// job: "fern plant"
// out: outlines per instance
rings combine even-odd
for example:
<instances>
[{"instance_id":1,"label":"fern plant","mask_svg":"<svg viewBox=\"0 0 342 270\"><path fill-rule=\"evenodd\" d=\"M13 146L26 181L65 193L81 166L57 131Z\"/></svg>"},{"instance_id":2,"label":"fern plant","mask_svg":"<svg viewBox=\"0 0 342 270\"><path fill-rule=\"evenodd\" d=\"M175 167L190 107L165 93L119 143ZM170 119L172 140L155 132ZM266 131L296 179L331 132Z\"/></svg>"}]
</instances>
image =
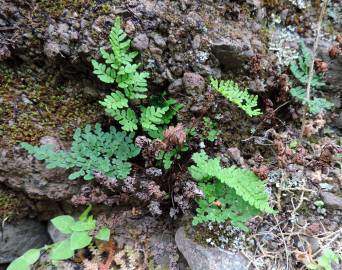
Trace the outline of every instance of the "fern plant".
<instances>
[{"instance_id":1,"label":"fern plant","mask_svg":"<svg viewBox=\"0 0 342 270\"><path fill-rule=\"evenodd\" d=\"M325 249L324 248L323 253L317 260L317 262L310 263L305 265L308 268L306 269L317 270L332 270L334 269L332 265L334 263L338 264L341 258L340 256L330 249Z\"/></svg>"},{"instance_id":2,"label":"fern plant","mask_svg":"<svg viewBox=\"0 0 342 270\"><path fill-rule=\"evenodd\" d=\"M314 96L307 101L306 91L305 87L308 81L309 75L309 71L312 60L312 55L310 50L301 42L300 46L300 50L301 54L298 59L290 64L290 70L292 74L297 81L297 86L290 89L291 95L298 101L302 103L307 105L309 110L310 114L315 115L325 110L330 110L333 104L324 98L320 98ZM315 73L313 76L311 83L312 88L312 92L314 95L317 91L317 89L325 85L323 78L323 76Z\"/></svg>"},{"instance_id":3,"label":"fern plant","mask_svg":"<svg viewBox=\"0 0 342 270\"><path fill-rule=\"evenodd\" d=\"M51 222L56 229L62 233L69 236L67 239L54 243L54 244L45 246L39 249L30 249L21 256L13 261L6 270L30 270L32 265L37 262L42 254L46 252L49 254L48 259L54 263L72 258L77 250L82 249L90 245L94 238L103 241L108 241L110 237L110 230L103 226L93 238L92 231L96 228L96 220L89 214L91 210L91 206L89 206L80 216L76 222L72 216L66 215L59 216L52 219Z\"/></svg>"},{"instance_id":4,"label":"fern plant","mask_svg":"<svg viewBox=\"0 0 342 270\"><path fill-rule=\"evenodd\" d=\"M49 144L38 147L25 143L21 143L21 146L29 152L29 154L33 155L39 160L45 160L48 169L57 168L57 167L67 169L76 168L76 171L69 175L69 179L72 180L82 176L85 180L90 180L94 178L93 172L100 172L107 176L119 179L123 179L127 177L131 170L131 165L127 160L138 155L141 149L133 143L134 133L119 132L112 126L108 132L103 132L99 124L96 124L93 132L91 126L87 125L84 130L78 129L74 132L72 145L70 151L54 151L54 146Z\"/></svg>"},{"instance_id":5,"label":"fern plant","mask_svg":"<svg viewBox=\"0 0 342 270\"><path fill-rule=\"evenodd\" d=\"M123 130L130 132L138 129L138 123L140 123L144 131L154 138L158 138L162 135L162 130L161 126L169 123L174 115L173 112L179 109L173 100L168 100L162 105L155 105L146 107L140 106L140 120L129 103L132 100L147 98L147 79L149 76L149 72L138 72L139 64L132 63L139 52L129 52L131 41L121 27L121 19L117 17L110 33L109 38L111 46L111 52L107 52L105 49L101 48L100 53L105 63L100 63L96 60L92 60L94 72L103 83L114 84L120 89L106 96L100 104L105 107L106 112L119 122ZM172 109L170 105L174 105Z\"/></svg>"},{"instance_id":6,"label":"fern plant","mask_svg":"<svg viewBox=\"0 0 342 270\"><path fill-rule=\"evenodd\" d=\"M211 86L214 90L218 92L231 102L236 105L247 113L250 117L257 116L262 114L261 110L257 106L258 100L258 96L249 94L246 89L241 89L236 82L229 80L225 81L221 80L221 81L211 78L210 80Z\"/></svg>"},{"instance_id":7,"label":"fern plant","mask_svg":"<svg viewBox=\"0 0 342 270\"><path fill-rule=\"evenodd\" d=\"M220 158L210 159L203 150L199 153L195 153L192 157L195 163L189 169L193 178L199 182L199 186L205 197L197 200L198 206L196 210L197 213L193 220L193 225L210 221L213 222L221 223L229 219L233 225L245 231L249 230L245 224L250 218L263 212L268 213L275 213L268 203L268 197L263 183L253 172L233 166L228 168L220 167Z\"/></svg>"}]
</instances>

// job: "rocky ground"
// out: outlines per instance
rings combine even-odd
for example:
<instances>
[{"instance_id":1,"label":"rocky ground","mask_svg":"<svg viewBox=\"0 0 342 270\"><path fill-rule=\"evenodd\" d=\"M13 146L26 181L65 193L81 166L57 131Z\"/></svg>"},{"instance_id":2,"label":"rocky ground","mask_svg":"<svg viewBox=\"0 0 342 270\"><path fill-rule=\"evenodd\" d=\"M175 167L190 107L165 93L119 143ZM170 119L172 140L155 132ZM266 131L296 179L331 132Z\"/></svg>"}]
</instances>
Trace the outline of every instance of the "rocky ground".
<instances>
[{"instance_id":1,"label":"rocky ground","mask_svg":"<svg viewBox=\"0 0 342 270\"><path fill-rule=\"evenodd\" d=\"M328 65L325 74L327 86L322 95L335 104L332 110L308 121L305 140L299 141L302 106L294 101L288 93L290 81L287 62L298 55L299 39L312 48L320 10L319 1L251 1L201 1L181 0L177 1L131 0L118 1L82 0L0 0L0 220L2 224L0 232L0 269L29 248L42 246L61 237L47 221L53 217L65 213L76 215L82 211L85 202L91 202L99 222L110 227L117 246L117 261L126 260L127 269L302 269L307 261L318 257L326 247L342 254L342 160L337 158L342 146L339 142L342 132L342 54L332 55L331 48L339 46L336 37L342 34L342 4L340 0L329 1L316 57ZM197 132L190 144L190 153L186 153L173 169L156 176L138 171L134 172L140 183L139 189L130 193L121 186L113 193L99 182L67 181L68 172L60 169L47 170L45 165L26 153L17 143L24 141L38 145L51 143L61 148L68 148L75 128L98 122L105 126L113 124L98 103L109 91L92 73L91 59L99 57L99 48L109 46L107 37L116 15L122 17L124 30L133 40L133 47L140 52L140 58L145 70L150 71L149 90L151 95L164 94L183 104L176 121L188 127L195 127ZM202 147L211 155L220 157L224 165L236 165L251 169L265 181L276 214L252 219L249 224L251 231L247 233L237 230L229 224L209 224L191 227L191 220L195 207L192 196L195 185L185 165L190 164L191 152L195 152ZM250 118L240 110L212 91L208 83L210 77L232 79L259 96L263 117ZM104 252L95 246L88 250L93 256L81 255L56 267L49 265L42 259L35 269L95 269ZM208 131L201 121L204 115L214 120L220 133L215 142L205 141ZM159 192L170 193L171 198L160 203L156 212L152 206ZM151 184L154 190L142 203L136 193L145 193Z\"/></svg>"}]
</instances>

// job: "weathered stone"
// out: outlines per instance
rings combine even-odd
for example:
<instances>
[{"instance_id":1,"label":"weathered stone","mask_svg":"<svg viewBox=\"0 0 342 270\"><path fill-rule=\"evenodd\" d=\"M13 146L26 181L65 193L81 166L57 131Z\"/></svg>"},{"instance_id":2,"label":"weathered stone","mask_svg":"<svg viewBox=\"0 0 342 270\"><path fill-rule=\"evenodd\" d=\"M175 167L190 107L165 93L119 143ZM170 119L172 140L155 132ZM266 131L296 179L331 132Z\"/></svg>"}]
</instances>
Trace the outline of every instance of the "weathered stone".
<instances>
[{"instance_id":1,"label":"weathered stone","mask_svg":"<svg viewBox=\"0 0 342 270\"><path fill-rule=\"evenodd\" d=\"M142 33L140 33L134 37L133 42L133 47L141 51L146 50L149 46L149 40L146 34Z\"/></svg>"},{"instance_id":2,"label":"weathered stone","mask_svg":"<svg viewBox=\"0 0 342 270\"><path fill-rule=\"evenodd\" d=\"M213 40L211 46L213 53L222 65L228 70L233 70L241 68L248 59L253 55L253 51L251 51L251 46L249 41L245 40L226 38L221 37Z\"/></svg>"},{"instance_id":3,"label":"weathered stone","mask_svg":"<svg viewBox=\"0 0 342 270\"><path fill-rule=\"evenodd\" d=\"M342 130L342 111L338 116L334 121L335 122L333 122L336 127Z\"/></svg>"},{"instance_id":4,"label":"weathered stone","mask_svg":"<svg viewBox=\"0 0 342 270\"><path fill-rule=\"evenodd\" d=\"M168 91L170 94L174 94L181 91L183 88L183 81L182 79L178 79L174 81L169 85L168 90Z\"/></svg>"},{"instance_id":5,"label":"weathered stone","mask_svg":"<svg viewBox=\"0 0 342 270\"><path fill-rule=\"evenodd\" d=\"M243 256L239 254L235 254L219 248L214 248L204 247L196 243L187 237L184 227L182 227L177 230L175 238L176 243L178 248L186 259L189 265L191 270L242 270L247 269L247 261Z\"/></svg>"},{"instance_id":6,"label":"weathered stone","mask_svg":"<svg viewBox=\"0 0 342 270\"><path fill-rule=\"evenodd\" d=\"M6 223L0 237L0 264L7 263L22 255L23 253L32 248L38 248L42 247L49 242L49 238L44 225L43 225L37 221L31 220L21 220L11 224Z\"/></svg>"},{"instance_id":7,"label":"weathered stone","mask_svg":"<svg viewBox=\"0 0 342 270\"><path fill-rule=\"evenodd\" d=\"M188 72L189 73L184 73L183 79L183 83L185 90L188 94L194 95L198 95L203 93L205 89L205 82L204 78L200 75L196 73L192 73Z\"/></svg>"},{"instance_id":8,"label":"weathered stone","mask_svg":"<svg viewBox=\"0 0 342 270\"><path fill-rule=\"evenodd\" d=\"M342 198L332 193L328 192L321 192L321 197L323 201L327 207L328 208L337 209L342 210Z\"/></svg>"},{"instance_id":9,"label":"weathered stone","mask_svg":"<svg viewBox=\"0 0 342 270\"><path fill-rule=\"evenodd\" d=\"M0 183L3 183L13 189L25 192L30 198L37 199L65 200L69 198L79 190L79 184L76 182L72 182L67 179L68 175L64 169L47 169L45 165L31 156L26 154L20 147L15 147L11 150L7 149L2 150L0 157Z\"/></svg>"}]
</instances>

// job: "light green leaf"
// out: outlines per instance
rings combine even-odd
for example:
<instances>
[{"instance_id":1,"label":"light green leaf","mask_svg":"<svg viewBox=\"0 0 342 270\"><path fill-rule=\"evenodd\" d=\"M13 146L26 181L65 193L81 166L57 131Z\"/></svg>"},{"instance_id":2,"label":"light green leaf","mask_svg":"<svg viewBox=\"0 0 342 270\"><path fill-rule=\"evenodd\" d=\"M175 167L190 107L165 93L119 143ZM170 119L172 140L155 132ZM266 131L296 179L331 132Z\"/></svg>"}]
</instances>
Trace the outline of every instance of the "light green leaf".
<instances>
[{"instance_id":1,"label":"light green leaf","mask_svg":"<svg viewBox=\"0 0 342 270\"><path fill-rule=\"evenodd\" d=\"M72 250L81 249L86 247L91 243L92 239L93 238L88 235L88 232L85 231L81 232L73 232L70 239L70 246Z\"/></svg>"},{"instance_id":2,"label":"light green leaf","mask_svg":"<svg viewBox=\"0 0 342 270\"><path fill-rule=\"evenodd\" d=\"M38 249L31 249L27 251L22 255L22 259L23 257L27 263L27 264L31 265L35 263L39 258L40 256L40 251L42 250Z\"/></svg>"},{"instance_id":3,"label":"light green leaf","mask_svg":"<svg viewBox=\"0 0 342 270\"><path fill-rule=\"evenodd\" d=\"M95 236L96 239L104 241L108 241L110 237L110 230L107 228L101 228L100 230Z\"/></svg>"},{"instance_id":4,"label":"light green leaf","mask_svg":"<svg viewBox=\"0 0 342 270\"><path fill-rule=\"evenodd\" d=\"M73 231L81 232L82 231L88 231L94 229L95 229L96 225L96 220L92 219L93 218L89 219L89 217L87 221L78 221L71 225L70 228Z\"/></svg>"},{"instance_id":5,"label":"light green leaf","mask_svg":"<svg viewBox=\"0 0 342 270\"><path fill-rule=\"evenodd\" d=\"M51 222L53 224L56 229L63 233L68 234L72 233L71 227L75 222L74 218L68 215L61 215L63 216L59 216L52 219Z\"/></svg>"},{"instance_id":6,"label":"light green leaf","mask_svg":"<svg viewBox=\"0 0 342 270\"><path fill-rule=\"evenodd\" d=\"M26 261L24 258L20 257L16 259L12 262L11 263L7 269L8 270L30 270L30 266Z\"/></svg>"},{"instance_id":7,"label":"light green leaf","mask_svg":"<svg viewBox=\"0 0 342 270\"><path fill-rule=\"evenodd\" d=\"M56 261L65 260L73 257L74 255L74 251L71 247L70 239L69 239L62 241L55 244L51 250L50 255L49 253L49 258Z\"/></svg>"},{"instance_id":8,"label":"light green leaf","mask_svg":"<svg viewBox=\"0 0 342 270\"><path fill-rule=\"evenodd\" d=\"M80 221L86 221L88 217L91 210L92 210L92 206L90 204L81 214L79 218Z\"/></svg>"}]
</instances>

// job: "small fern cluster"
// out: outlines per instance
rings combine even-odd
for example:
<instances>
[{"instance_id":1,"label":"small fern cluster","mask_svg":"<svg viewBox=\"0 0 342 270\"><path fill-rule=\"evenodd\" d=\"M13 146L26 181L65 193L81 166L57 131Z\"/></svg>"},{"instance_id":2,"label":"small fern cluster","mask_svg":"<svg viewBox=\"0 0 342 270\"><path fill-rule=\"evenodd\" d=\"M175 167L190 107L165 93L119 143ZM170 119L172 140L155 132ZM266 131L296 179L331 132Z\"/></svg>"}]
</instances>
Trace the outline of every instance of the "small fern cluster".
<instances>
[{"instance_id":1,"label":"small fern cluster","mask_svg":"<svg viewBox=\"0 0 342 270\"><path fill-rule=\"evenodd\" d=\"M246 89L241 90L237 83L233 81L229 80L225 81L221 80L221 81L211 78L211 87L222 95L228 100L243 110L251 117L261 115L261 110L257 106L258 100L258 96L249 94Z\"/></svg>"},{"instance_id":2,"label":"small fern cluster","mask_svg":"<svg viewBox=\"0 0 342 270\"><path fill-rule=\"evenodd\" d=\"M138 155L141 149L133 143L134 133L129 134L117 131L114 127L111 127L109 132L103 132L99 124L96 124L94 132L88 124L83 130L79 129L74 132L72 145L70 151L54 151L54 146L50 144L40 146L40 147L33 146L27 143L21 143L21 146L29 152L29 154L33 155L39 160L43 160L47 163L47 168L52 169L57 167L67 169L76 168L78 170L68 176L71 181L81 176L86 180L90 180L94 178L94 172L100 172L107 176L119 179L123 179L127 177L131 170L131 165L127 160Z\"/></svg>"},{"instance_id":3,"label":"small fern cluster","mask_svg":"<svg viewBox=\"0 0 342 270\"><path fill-rule=\"evenodd\" d=\"M138 72L139 64L134 64L133 62L138 53L129 51L131 41L126 34L121 28L121 21L118 16L110 33L110 40L112 51L108 52L102 48L100 52L106 64L102 64L93 59L92 61L94 72L102 82L111 84L114 83L120 89L106 96L104 100L99 103L105 107L106 112L121 124L123 130L128 131L134 131L138 129L139 122L144 130L154 137L159 137L160 133L156 134L157 131L160 131L160 126L168 124L179 108L176 105L176 109L170 106L177 102L171 100L167 101L161 106L156 106L140 107L140 120L138 120L136 113L129 105L129 100L143 99L147 98L147 79L149 76L149 72Z\"/></svg>"},{"instance_id":4,"label":"small fern cluster","mask_svg":"<svg viewBox=\"0 0 342 270\"><path fill-rule=\"evenodd\" d=\"M205 222L214 222L221 223L229 219L233 225L245 231L249 230L244 223L251 218L263 212L268 213L275 213L268 203L268 197L264 185L258 177L253 172L235 167L224 168L220 167L220 158L210 159L204 151L193 154L192 158L196 164L189 168L192 177L199 182L199 186L204 194L204 198L197 199L198 207L196 211L197 213L193 220L194 225Z\"/></svg>"},{"instance_id":5,"label":"small fern cluster","mask_svg":"<svg viewBox=\"0 0 342 270\"><path fill-rule=\"evenodd\" d=\"M298 81L298 86L291 88L290 92L293 97L297 100L304 104L307 104L309 111L313 116L325 110L329 110L333 105L333 104L324 98L314 97L307 101L306 91L305 87L308 81L309 75L310 66L312 61L312 55L310 50L302 43L300 44L301 54L297 60L290 64L290 70L295 79ZM311 83L312 88L312 92L314 95L317 89L325 85L322 75L314 74Z\"/></svg>"}]
</instances>

